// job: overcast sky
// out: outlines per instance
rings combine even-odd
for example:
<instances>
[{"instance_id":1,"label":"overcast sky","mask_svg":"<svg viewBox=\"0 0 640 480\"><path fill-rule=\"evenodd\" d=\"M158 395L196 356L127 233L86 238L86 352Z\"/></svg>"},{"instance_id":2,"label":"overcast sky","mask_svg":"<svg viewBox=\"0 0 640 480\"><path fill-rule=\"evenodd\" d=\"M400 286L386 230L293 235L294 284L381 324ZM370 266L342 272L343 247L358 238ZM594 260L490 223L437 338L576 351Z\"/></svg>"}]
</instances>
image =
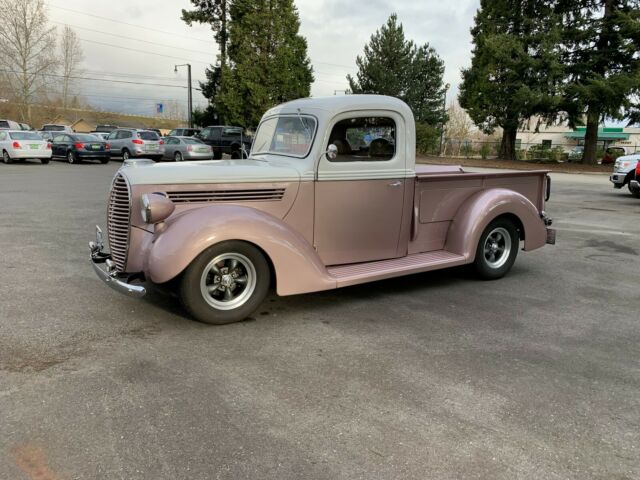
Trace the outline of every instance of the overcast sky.
<instances>
[{"instance_id":1,"label":"overcast sky","mask_svg":"<svg viewBox=\"0 0 640 480\"><path fill-rule=\"evenodd\" d=\"M89 102L104 109L151 115L155 113L155 103L163 103L167 109L176 101L185 108L187 94L185 88L175 88L186 86L186 67L174 74L174 64L192 63L194 84L203 79L205 66L214 62L217 49L208 26L187 27L180 19L181 8L190 8L189 0L46 0L50 20L60 31L66 23L76 30L84 52L83 76L92 79L79 81L74 90L84 95ZM469 31L480 0L443 1L439 0L394 0L296 0L301 20L301 32L307 39L316 80L312 88L312 96L332 95L347 88L346 74L355 72L355 59L373 32L383 24L391 13L396 12L405 29L406 36L419 44L429 42L446 62L445 80L453 86L451 94L455 95L460 81L460 69L469 64L471 47ZM194 92L194 105L206 106L206 101L198 92ZM148 84L140 85L102 81L97 79ZM149 84L172 85L176 87L153 85Z\"/></svg>"}]
</instances>

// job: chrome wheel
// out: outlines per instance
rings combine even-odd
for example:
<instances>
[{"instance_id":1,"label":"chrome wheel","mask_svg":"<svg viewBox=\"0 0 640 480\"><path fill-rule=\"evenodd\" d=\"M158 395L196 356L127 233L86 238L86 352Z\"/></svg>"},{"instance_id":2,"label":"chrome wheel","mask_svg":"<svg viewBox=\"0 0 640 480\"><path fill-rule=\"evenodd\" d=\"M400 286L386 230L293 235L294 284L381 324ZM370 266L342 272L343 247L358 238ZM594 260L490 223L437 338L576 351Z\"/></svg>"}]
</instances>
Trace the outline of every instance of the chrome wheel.
<instances>
[{"instance_id":1,"label":"chrome wheel","mask_svg":"<svg viewBox=\"0 0 640 480\"><path fill-rule=\"evenodd\" d=\"M214 258L204 269L200 281L200 289L203 299L211 306L220 310L233 310L245 304L251 297L256 287L256 269L251 261L244 255L237 253L224 253Z\"/></svg>"},{"instance_id":2,"label":"chrome wheel","mask_svg":"<svg viewBox=\"0 0 640 480\"><path fill-rule=\"evenodd\" d=\"M123 161L125 161L129 159L130 157L129 151L128 150L124 150L122 154Z\"/></svg>"},{"instance_id":3,"label":"chrome wheel","mask_svg":"<svg viewBox=\"0 0 640 480\"><path fill-rule=\"evenodd\" d=\"M499 269L506 263L510 256L512 245L511 237L508 231L502 227L496 227L487 236L484 245L484 256L487 266L493 269Z\"/></svg>"},{"instance_id":4,"label":"chrome wheel","mask_svg":"<svg viewBox=\"0 0 640 480\"><path fill-rule=\"evenodd\" d=\"M183 157L181 153L180 152L176 152L174 156L174 160L177 162L183 161Z\"/></svg>"}]
</instances>

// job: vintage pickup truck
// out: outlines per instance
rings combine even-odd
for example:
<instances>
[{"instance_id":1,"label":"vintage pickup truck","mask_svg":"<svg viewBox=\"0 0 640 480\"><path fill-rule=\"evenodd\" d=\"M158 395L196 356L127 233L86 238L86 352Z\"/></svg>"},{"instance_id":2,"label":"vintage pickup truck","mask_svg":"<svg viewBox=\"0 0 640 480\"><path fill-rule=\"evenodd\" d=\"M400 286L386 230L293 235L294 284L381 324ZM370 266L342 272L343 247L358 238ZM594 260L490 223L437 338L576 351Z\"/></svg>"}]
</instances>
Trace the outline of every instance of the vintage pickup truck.
<instances>
[{"instance_id":1,"label":"vintage pickup truck","mask_svg":"<svg viewBox=\"0 0 640 480\"><path fill-rule=\"evenodd\" d=\"M95 242L90 242L91 260L97 275L112 288L135 297L145 295L144 281L163 284L171 281L186 309L198 320L218 324L241 320L258 308L272 284L279 295L302 294L472 263L482 278L495 279L508 273L522 244L526 252L556 241L544 208L550 192L550 180L545 171L494 173L468 173L458 166L415 166L415 122L410 108L399 99L369 94L295 100L273 108L262 117L249 159L159 164L143 160L128 160L114 177L108 202L107 233L111 253L104 252L102 231L97 226Z\"/></svg>"}]
</instances>

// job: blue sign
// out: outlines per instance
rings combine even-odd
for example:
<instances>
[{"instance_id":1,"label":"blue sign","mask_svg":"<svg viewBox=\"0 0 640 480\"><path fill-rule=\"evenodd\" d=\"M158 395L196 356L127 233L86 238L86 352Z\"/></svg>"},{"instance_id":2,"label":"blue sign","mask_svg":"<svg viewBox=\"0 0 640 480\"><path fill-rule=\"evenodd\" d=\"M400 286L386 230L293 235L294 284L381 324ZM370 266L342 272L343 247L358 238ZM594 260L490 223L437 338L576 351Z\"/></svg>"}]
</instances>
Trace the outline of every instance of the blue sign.
<instances>
[{"instance_id":1,"label":"blue sign","mask_svg":"<svg viewBox=\"0 0 640 480\"><path fill-rule=\"evenodd\" d=\"M164 107L162 103L157 103L156 106L156 113L158 114L162 114L163 112Z\"/></svg>"}]
</instances>

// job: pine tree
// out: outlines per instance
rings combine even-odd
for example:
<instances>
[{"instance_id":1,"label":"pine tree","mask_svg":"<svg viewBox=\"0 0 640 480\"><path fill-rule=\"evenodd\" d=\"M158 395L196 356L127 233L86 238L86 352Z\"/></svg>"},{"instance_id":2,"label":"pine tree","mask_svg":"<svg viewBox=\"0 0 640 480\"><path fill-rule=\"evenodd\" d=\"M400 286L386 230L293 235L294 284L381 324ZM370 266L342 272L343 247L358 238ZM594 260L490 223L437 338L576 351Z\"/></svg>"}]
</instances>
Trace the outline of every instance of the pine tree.
<instances>
[{"instance_id":1,"label":"pine tree","mask_svg":"<svg viewBox=\"0 0 640 480\"><path fill-rule=\"evenodd\" d=\"M433 48L426 44L417 48L413 41L406 39L402 24L398 22L397 14L392 14L384 25L371 36L369 43L364 46L364 55L356 58L357 71L355 79L350 75L346 76L352 92L358 94L368 93L393 96L402 99L412 108L417 122L440 127L446 120L443 103L444 89L443 83L444 63Z\"/></svg>"},{"instance_id":2,"label":"pine tree","mask_svg":"<svg viewBox=\"0 0 640 480\"><path fill-rule=\"evenodd\" d=\"M300 23L298 13L293 0L234 0L230 10L228 57L228 64L222 66L221 73L224 79L216 100L216 106L227 123L247 127L255 127L266 110L274 105L298 98L309 96L311 83L314 79L307 51L307 40L299 34Z\"/></svg>"},{"instance_id":3,"label":"pine tree","mask_svg":"<svg viewBox=\"0 0 640 480\"><path fill-rule=\"evenodd\" d=\"M516 158L515 148L517 131L521 122L534 115L552 116L558 111L560 100L558 95L563 73L558 45L560 30L559 17L554 13L554 1L524 0L481 0L481 5L475 17L475 24L471 31L474 45L471 67L462 71L463 81L460 87L459 103L466 109L476 125L489 134L499 127L504 130L499 154L500 158L512 160Z\"/></svg>"},{"instance_id":4,"label":"pine tree","mask_svg":"<svg viewBox=\"0 0 640 480\"><path fill-rule=\"evenodd\" d=\"M563 39L563 59L567 69L567 82L563 107L567 112L572 123L581 123L586 114L586 130L583 162L594 164L596 160L599 124L607 117L618 119L628 118L633 122L639 121L637 106L633 104L640 88L640 0L559 0L559 10L564 20Z\"/></svg>"}]
</instances>

